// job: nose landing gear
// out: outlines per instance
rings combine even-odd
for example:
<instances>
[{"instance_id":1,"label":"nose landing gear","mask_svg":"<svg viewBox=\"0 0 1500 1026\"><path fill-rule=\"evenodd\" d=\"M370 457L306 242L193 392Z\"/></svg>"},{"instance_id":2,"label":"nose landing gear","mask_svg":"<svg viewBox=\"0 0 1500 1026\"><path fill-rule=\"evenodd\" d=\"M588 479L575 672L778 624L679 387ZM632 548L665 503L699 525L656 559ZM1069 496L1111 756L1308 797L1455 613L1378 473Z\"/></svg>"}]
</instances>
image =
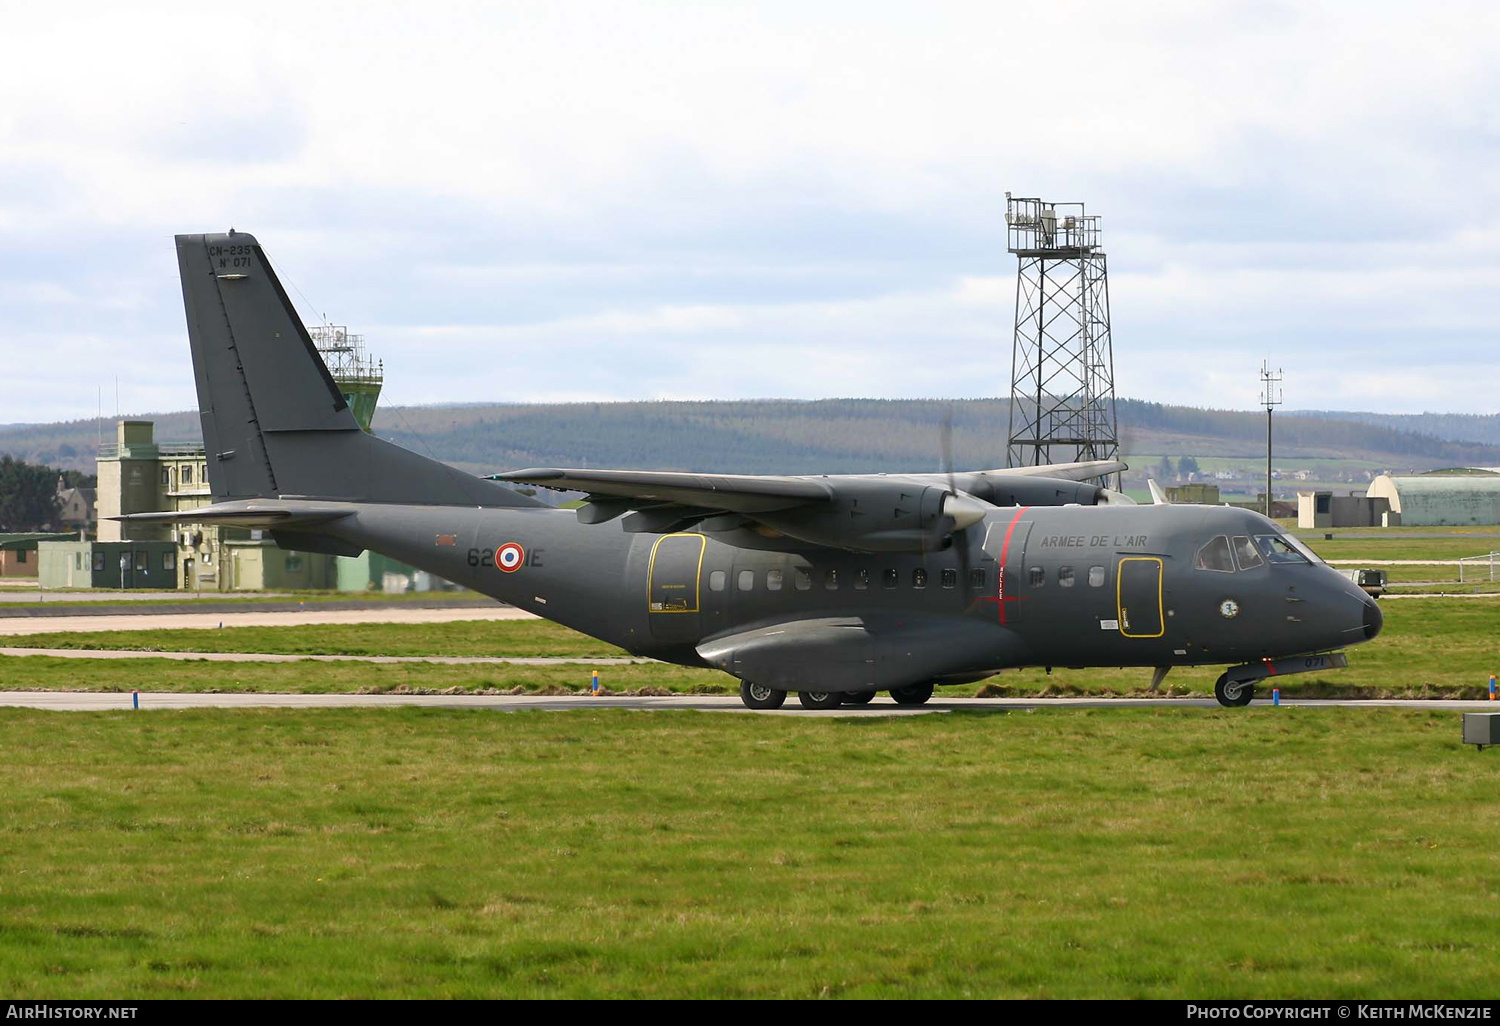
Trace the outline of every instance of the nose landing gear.
<instances>
[{"instance_id":1,"label":"nose landing gear","mask_svg":"<svg viewBox=\"0 0 1500 1026\"><path fill-rule=\"evenodd\" d=\"M1240 707L1248 705L1253 698L1255 690L1254 681L1233 680L1228 672L1218 678L1215 684L1215 697L1222 706L1229 707Z\"/></svg>"},{"instance_id":2,"label":"nose landing gear","mask_svg":"<svg viewBox=\"0 0 1500 1026\"><path fill-rule=\"evenodd\" d=\"M1242 707L1251 703L1257 683L1269 677L1347 667L1348 663L1347 655L1341 651L1336 651L1271 659L1230 667L1215 683L1215 697L1221 705L1228 707Z\"/></svg>"}]
</instances>

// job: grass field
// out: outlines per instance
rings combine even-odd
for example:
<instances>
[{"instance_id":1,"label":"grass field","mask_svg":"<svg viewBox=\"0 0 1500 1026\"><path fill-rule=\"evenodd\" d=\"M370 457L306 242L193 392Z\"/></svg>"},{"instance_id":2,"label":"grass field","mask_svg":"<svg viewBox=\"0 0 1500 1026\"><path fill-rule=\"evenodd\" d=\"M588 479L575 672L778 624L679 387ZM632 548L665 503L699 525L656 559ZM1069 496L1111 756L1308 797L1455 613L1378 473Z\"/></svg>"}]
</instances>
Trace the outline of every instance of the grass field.
<instances>
[{"instance_id":1,"label":"grass field","mask_svg":"<svg viewBox=\"0 0 1500 1026\"><path fill-rule=\"evenodd\" d=\"M590 656L623 657L627 652L546 620L502 621L470 620L441 623L309 624L304 626L47 633L3 639L6 646L79 649L96 648L161 651L410 656Z\"/></svg>"},{"instance_id":2,"label":"grass field","mask_svg":"<svg viewBox=\"0 0 1500 1026\"><path fill-rule=\"evenodd\" d=\"M29 588L12 586L0 589L0 608L25 608L51 604L65 605L78 604L103 610L119 606L138 607L145 604L202 602L237 605L298 602L313 604L332 602L354 602L401 605L417 602L427 604L479 598L478 594L469 590L413 592L394 594L378 592L297 591L275 592L181 592L181 599L141 598L138 591L111 589L49 589L41 593L33 586ZM109 598L96 598L101 594L110 594Z\"/></svg>"},{"instance_id":3,"label":"grass field","mask_svg":"<svg viewBox=\"0 0 1500 1026\"><path fill-rule=\"evenodd\" d=\"M1499 816L1488 759L1458 745L1455 716L1400 710L1105 710L842 720L624 712L543 714L407 709L78 715L0 709L0 750L15 753L0 800L0 985L10 997L317 996L958 996L1489 997L1499 944L1487 903L1500 896Z\"/></svg>"},{"instance_id":4,"label":"grass field","mask_svg":"<svg viewBox=\"0 0 1500 1026\"><path fill-rule=\"evenodd\" d=\"M105 648L169 651L494 656L559 656L579 661L559 666L400 664L298 662L286 664L0 656L0 687L200 691L385 692L395 690L542 690L586 688L590 679L589 656L619 656L622 652L544 620L474 621L427 625L383 624L34 635L6 639L10 645L76 649ZM1484 698L1489 673L1500 673L1500 599L1423 599L1384 602L1385 631L1373 642L1350 649L1351 667L1322 674L1289 676L1276 681L1287 697L1425 697ZM1149 682L1150 671L1138 668L1058 669L1048 676L1043 670L1009 671L980 684L943 690L945 694L1042 695L1100 695L1140 693ZM716 671L656 665L600 667L604 686L616 692L653 688L679 692L733 693L738 682ZM1168 693L1207 695L1222 666L1175 669L1167 679Z\"/></svg>"}]
</instances>

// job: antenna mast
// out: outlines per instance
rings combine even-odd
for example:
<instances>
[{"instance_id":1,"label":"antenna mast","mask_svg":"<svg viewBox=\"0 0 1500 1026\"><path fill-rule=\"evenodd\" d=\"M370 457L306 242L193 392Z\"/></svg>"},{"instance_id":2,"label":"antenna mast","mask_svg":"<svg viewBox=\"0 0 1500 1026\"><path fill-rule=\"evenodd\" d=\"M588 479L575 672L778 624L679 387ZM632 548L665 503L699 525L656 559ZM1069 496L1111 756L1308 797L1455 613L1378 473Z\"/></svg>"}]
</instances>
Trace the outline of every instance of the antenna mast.
<instances>
[{"instance_id":1,"label":"antenna mast","mask_svg":"<svg viewBox=\"0 0 1500 1026\"><path fill-rule=\"evenodd\" d=\"M1283 378L1283 371L1279 368L1273 373L1269 367L1269 360L1265 359L1262 364L1260 375L1262 387L1260 402L1265 408L1267 417L1266 428L1267 445L1265 515L1269 520L1272 512L1272 416L1274 407L1283 403L1284 395L1281 385Z\"/></svg>"},{"instance_id":2,"label":"antenna mast","mask_svg":"<svg viewBox=\"0 0 1500 1026\"><path fill-rule=\"evenodd\" d=\"M1099 216L1087 215L1082 202L1054 203L1035 198L1015 198L1006 192L1008 248L1018 259L1007 465L1034 466L1048 463L1116 459L1119 453L1106 262L1101 246Z\"/></svg>"}]
</instances>

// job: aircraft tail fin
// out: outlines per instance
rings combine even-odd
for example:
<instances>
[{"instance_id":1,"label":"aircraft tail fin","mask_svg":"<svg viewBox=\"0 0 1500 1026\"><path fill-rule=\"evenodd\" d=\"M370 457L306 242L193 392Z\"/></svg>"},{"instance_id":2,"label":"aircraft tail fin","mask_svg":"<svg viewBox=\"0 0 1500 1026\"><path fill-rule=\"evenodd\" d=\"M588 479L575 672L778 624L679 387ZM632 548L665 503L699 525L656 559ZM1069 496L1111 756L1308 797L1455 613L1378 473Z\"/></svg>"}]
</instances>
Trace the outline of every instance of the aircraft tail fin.
<instances>
[{"instance_id":1,"label":"aircraft tail fin","mask_svg":"<svg viewBox=\"0 0 1500 1026\"><path fill-rule=\"evenodd\" d=\"M396 503L496 506L537 505L533 500L363 432L254 236L232 231L226 234L178 235L176 245L212 495L216 502L273 497Z\"/></svg>"}]
</instances>

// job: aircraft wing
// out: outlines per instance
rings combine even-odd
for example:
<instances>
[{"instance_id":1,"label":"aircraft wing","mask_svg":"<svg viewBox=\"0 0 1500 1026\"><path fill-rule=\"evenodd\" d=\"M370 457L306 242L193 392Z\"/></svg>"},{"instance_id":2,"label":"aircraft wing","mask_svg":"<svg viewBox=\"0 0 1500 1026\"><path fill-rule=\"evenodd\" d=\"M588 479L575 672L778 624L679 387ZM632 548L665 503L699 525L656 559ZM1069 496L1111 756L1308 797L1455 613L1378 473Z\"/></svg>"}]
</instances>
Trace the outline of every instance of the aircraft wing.
<instances>
[{"instance_id":1,"label":"aircraft wing","mask_svg":"<svg viewBox=\"0 0 1500 1026\"><path fill-rule=\"evenodd\" d=\"M1097 504L1108 490L1081 481L1032 475L944 474L793 476L712 475L677 472L536 468L493 475L494 480L586 493L589 501L577 511L582 524L601 524L623 516L622 529L634 533L669 533L699 526L709 534L751 528L764 534L788 536L808 543L852 551L932 551L948 547L953 534L979 522L998 505Z\"/></svg>"},{"instance_id":2,"label":"aircraft wing","mask_svg":"<svg viewBox=\"0 0 1500 1026\"><path fill-rule=\"evenodd\" d=\"M985 475L1002 475L1035 476L1078 481L1099 478L1129 469L1126 463L1113 460L1097 460L1060 464L1053 464L1030 467L1013 467L979 472Z\"/></svg>"},{"instance_id":3,"label":"aircraft wing","mask_svg":"<svg viewBox=\"0 0 1500 1026\"><path fill-rule=\"evenodd\" d=\"M674 472L555 469L536 468L490 476L494 480L531 484L558 490L587 492L593 500L626 499L636 508L657 504L670 503L717 511L745 513L765 512L810 503L827 503L834 495L833 489L815 479L772 476L712 475Z\"/></svg>"}]
</instances>

